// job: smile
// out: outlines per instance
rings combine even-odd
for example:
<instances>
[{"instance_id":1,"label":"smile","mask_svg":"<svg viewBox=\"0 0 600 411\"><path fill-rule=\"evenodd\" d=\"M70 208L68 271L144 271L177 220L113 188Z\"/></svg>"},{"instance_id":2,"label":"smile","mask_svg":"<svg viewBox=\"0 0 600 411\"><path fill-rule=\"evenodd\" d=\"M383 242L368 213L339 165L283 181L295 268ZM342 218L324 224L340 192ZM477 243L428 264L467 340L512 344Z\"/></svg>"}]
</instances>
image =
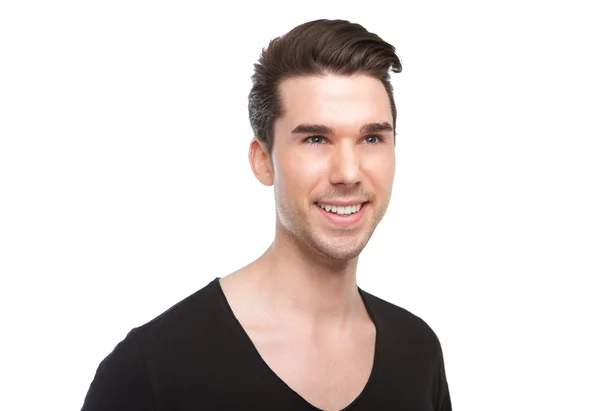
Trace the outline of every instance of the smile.
<instances>
[{"instance_id":1,"label":"smile","mask_svg":"<svg viewBox=\"0 0 600 411\"><path fill-rule=\"evenodd\" d=\"M362 207L363 203L356 204L352 205L340 206L332 205L324 203L317 202L316 204L321 208L326 211L333 214L344 215L350 215L360 211L361 207Z\"/></svg>"},{"instance_id":2,"label":"smile","mask_svg":"<svg viewBox=\"0 0 600 411\"><path fill-rule=\"evenodd\" d=\"M316 202L314 204L319 213L329 224L333 224L335 226L348 228L357 227L363 221L366 211L369 207L369 202L360 203L345 205L338 205Z\"/></svg>"}]
</instances>

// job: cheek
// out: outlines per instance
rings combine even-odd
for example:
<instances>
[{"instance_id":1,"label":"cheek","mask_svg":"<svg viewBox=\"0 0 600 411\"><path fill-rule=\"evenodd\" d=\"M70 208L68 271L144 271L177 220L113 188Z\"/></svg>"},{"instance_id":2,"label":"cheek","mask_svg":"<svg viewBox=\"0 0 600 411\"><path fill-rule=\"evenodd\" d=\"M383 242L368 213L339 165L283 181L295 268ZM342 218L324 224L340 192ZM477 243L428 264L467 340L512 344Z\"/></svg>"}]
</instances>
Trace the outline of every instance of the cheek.
<instances>
[{"instance_id":1,"label":"cheek","mask_svg":"<svg viewBox=\"0 0 600 411\"><path fill-rule=\"evenodd\" d=\"M386 166L384 167L383 168L382 173L385 174L387 183L391 186L393 183L395 175L395 155L391 155L389 160L385 162Z\"/></svg>"},{"instance_id":2,"label":"cheek","mask_svg":"<svg viewBox=\"0 0 600 411\"><path fill-rule=\"evenodd\" d=\"M280 156L274 166L274 184L279 193L285 196L288 200L294 198L306 199L318 184L325 174L327 169L325 161L320 161L318 156L305 156L300 153L290 156Z\"/></svg>"},{"instance_id":3,"label":"cheek","mask_svg":"<svg viewBox=\"0 0 600 411\"><path fill-rule=\"evenodd\" d=\"M364 169L369 178L379 191L387 192L390 195L395 175L395 155L393 153L382 156L374 156L366 161Z\"/></svg>"}]
</instances>

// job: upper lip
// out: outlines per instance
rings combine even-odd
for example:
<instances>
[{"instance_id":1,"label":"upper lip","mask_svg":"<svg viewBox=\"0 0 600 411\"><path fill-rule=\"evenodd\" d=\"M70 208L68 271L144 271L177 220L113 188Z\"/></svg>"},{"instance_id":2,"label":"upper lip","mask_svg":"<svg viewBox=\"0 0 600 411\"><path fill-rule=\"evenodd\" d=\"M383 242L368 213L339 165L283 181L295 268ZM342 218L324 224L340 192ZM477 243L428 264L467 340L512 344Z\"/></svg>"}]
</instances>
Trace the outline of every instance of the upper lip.
<instances>
[{"instance_id":1,"label":"upper lip","mask_svg":"<svg viewBox=\"0 0 600 411\"><path fill-rule=\"evenodd\" d=\"M317 203L325 204L329 205L342 206L356 205L365 203L366 201L356 199L358 200L335 200L317 201Z\"/></svg>"}]
</instances>

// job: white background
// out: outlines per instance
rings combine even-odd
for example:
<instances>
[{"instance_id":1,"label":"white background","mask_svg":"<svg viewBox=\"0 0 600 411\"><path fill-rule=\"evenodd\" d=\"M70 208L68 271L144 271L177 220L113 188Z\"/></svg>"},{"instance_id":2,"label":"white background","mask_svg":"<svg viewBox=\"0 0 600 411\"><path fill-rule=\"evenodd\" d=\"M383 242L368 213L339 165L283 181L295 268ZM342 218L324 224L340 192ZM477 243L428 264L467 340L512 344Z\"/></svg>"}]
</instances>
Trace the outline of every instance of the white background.
<instances>
[{"instance_id":1,"label":"white background","mask_svg":"<svg viewBox=\"0 0 600 411\"><path fill-rule=\"evenodd\" d=\"M143 324L214 279L241 267L262 253L272 240L274 223L272 190L255 181L245 156L252 134L247 117L247 97L253 65L268 40L303 22L318 18L342 18L358 22L396 46L405 70L393 77L398 107L397 173L390 210L361 258L358 277L361 288L404 307L425 319L442 340L454 410L598 410L600 328L597 277L600 273L599 19L590 1L447 1L333 2L315 1L263 3L119 1L4 1L0 7L0 300L2 316L0 362L0 410L79 410L98 364L132 328Z\"/></svg>"}]
</instances>

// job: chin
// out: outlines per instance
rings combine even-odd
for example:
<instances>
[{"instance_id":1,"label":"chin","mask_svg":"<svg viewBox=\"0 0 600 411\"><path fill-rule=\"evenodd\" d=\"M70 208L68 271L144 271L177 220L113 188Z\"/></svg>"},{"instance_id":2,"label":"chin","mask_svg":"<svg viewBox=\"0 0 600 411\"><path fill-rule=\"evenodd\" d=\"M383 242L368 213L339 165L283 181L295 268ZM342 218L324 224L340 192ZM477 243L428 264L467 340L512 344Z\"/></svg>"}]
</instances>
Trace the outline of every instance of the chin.
<instances>
[{"instance_id":1,"label":"chin","mask_svg":"<svg viewBox=\"0 0 600 411\"><path fill-rule=\"evenodd\" d=\"M359 241L355 240L351 241L327 241L327 239L323 239L320 241L314 241L313 246L321 256L329 260L339 262L348 261L358 257L366 245L366 241Z\"/></svg>"}]
</instances>

